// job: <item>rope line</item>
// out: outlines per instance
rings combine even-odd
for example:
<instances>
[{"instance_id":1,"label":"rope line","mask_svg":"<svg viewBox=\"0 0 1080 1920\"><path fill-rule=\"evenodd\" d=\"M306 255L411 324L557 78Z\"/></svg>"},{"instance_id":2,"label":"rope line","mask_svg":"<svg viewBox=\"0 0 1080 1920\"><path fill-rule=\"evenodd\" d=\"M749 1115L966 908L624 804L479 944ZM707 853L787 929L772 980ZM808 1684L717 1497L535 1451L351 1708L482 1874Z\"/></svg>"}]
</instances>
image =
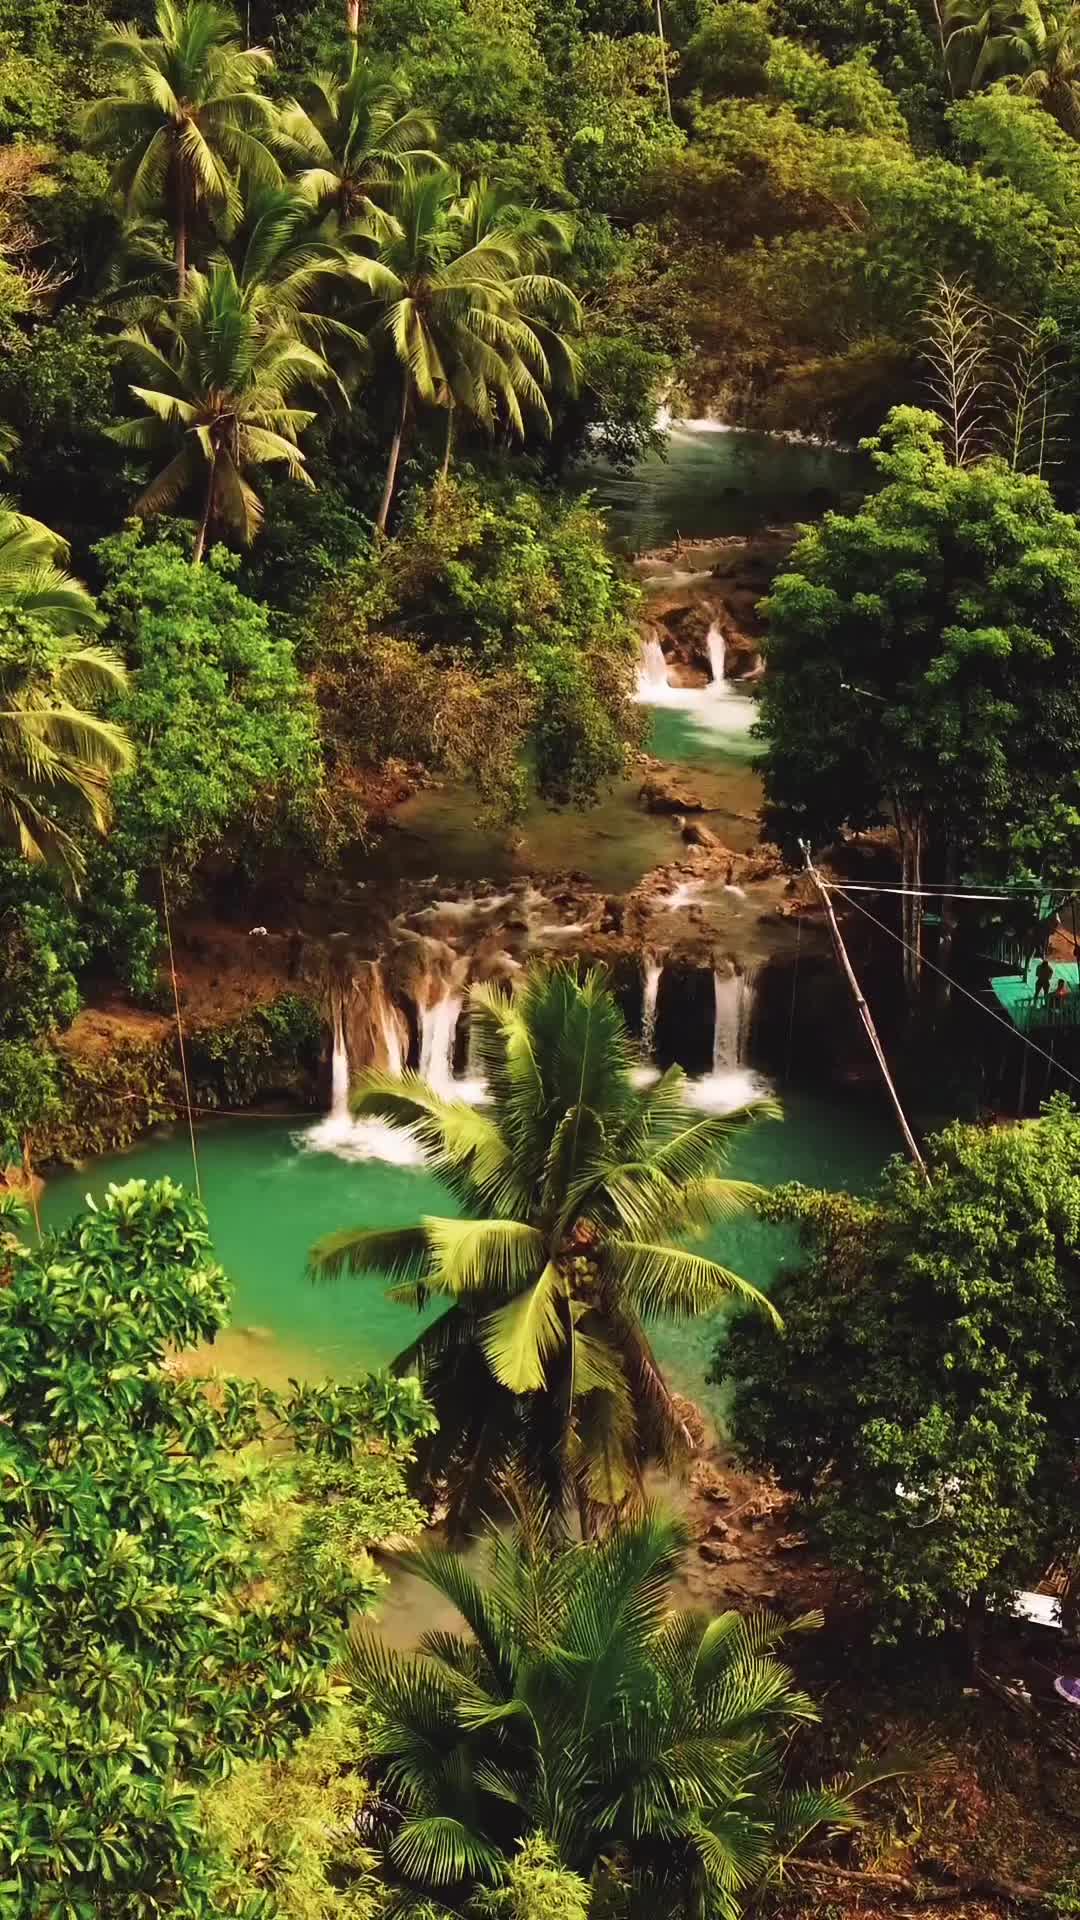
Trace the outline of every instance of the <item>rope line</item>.
<instances>
[{"instance_id":1,"label":"rope line","mask_svg":"<svg viewBox=\"0 0 1080 1920\"><path fill-rule=\"evenodd\" d=\"M169 910L163 865L159 865L159 876L161 889L178 1039L178 1048L184 1086L196 1195L201 1200L201 1185L190 1087L185 1048Z\"/></svg>"},{"instance_id":2,"label":"rope line","mask_svg":"<svg viewBox=\"0 0 1080 1920\"><path fill-rule=\"evenodd\" d=\"M844 882L849 891L941 900L966 900L992 902L1016 903L1020 894L1028 894L1038 898L1048 891L1061 891L1061 889L1039 888L1016 889L1010 892L977 891L953 888L933 884L912 888L894 885ZM826 882L832 886L838 883Z\"/></svg>"},{"instance_id":3,"label":"rope line","mask_svg":"<svg viewBox=\"0 0 1080 1920\"><path fill-rule=\"evenodd\" d=\"M1080 1087L1080 1077L1072 1073L1053 1055L1033 1041L1005 1016L999 1014L943 969L938 966L924 955L920 955L921 964L940 976L990 1018L1021 1040L1023 1044L1044 1059L1050 1061L1064 1077ZM849 899L843 887L825 881L825 886L845 899L850 906L860 913L898 944L914 954L915 949L906 941L856 900Z\"/></svg>"},{"instance_id":4,"label":"rope line","mask_svg":"<svg viewBox=\"0 0 1080 1920\"><path fill-rule=\"evenodd\" d=\"M796 916L796 948L789 1018L785 1085L790 1083L793 1055L793 1045L797 996L801 953L801 918Z\"/></svg>"}]
</instances>

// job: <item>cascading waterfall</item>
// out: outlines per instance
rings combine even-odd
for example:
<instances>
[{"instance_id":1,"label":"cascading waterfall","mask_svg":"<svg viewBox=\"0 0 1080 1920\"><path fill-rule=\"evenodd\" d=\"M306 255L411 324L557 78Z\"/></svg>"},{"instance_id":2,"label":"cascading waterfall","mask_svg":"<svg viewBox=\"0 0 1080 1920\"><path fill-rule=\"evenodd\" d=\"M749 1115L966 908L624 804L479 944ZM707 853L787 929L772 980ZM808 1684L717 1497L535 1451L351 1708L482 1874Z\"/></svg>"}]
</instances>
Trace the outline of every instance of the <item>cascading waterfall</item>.
<instances>
[{"instance_id":1,"label":"cascading waterfall","mask_svg":"<svg viewBox=\"0 0 1080 1920\"><path fill-rule=\"evenodd\" d=\"M660 642L654 637L643 641L642 659L637 678L636 698L640 704L677 708L686 712L700 729L716 735L746 735L757 713L755 703L737 690L725 677L726 648L724 634L718 622L710 624L705 643L712 676L709 684L703 687L689 687L671 684L667 662Z\"/></svg>"},{"instance_id":2,"label":"cascading waterfall","mask_svg":"<svg viewBox=\"0 0 1080 1920\"><path fill-rule=\"evenodd\" d=\"M312 1151L327 1152L347 1160L360 1161L379 1159L401 1165L419 1164L423 1157L420 1146L411 1136L377 1119L355 1119L350 1112L349 1099L352 1076L348 1050L342 992L336 989L333 999L333 1040L331 1060L331 1099L329 1112L297 1137L297 1144ZM387 1011L386 1040L389 1060L398 1060L397 1072L401 1072L401 1047L400 1038Z\"/></svg>"},{"instance_id":3,"label":"cascading waterfall","mask_svg":"<svg viewBox=\"0 0 1080 1920\"><path fill-rule=\"evenodd\" d=\"M636 696L639 702L647 704L663 700L670 692L667 663L661 643L654 635L643 642L642 659L638 672Z\"/></svg>"},{"instance_id":4,"label":"cascading waterfall","mask_svg":"<svg viewBox=\"0 0 1080 1920\"><path fill-rule=\"evenodd\" d=\"M644 1062L651 1063L655 1052L656 1020L659 986L663 971L663 963L654 955L646 953L643 962L644 969L641 1038L641 1054Z\"/></svg>"},{"instance_id":5,"label":"cascading waterfall","mask_svg":"<svg viewBox=\"0 0 1080 1920\"><path fill-rule=\"evenodd\" d=\"M462 1005L461 995L447 989L431 1004L420 1009L420 1075L445 1097L453 1097L456 1093L453 1070L456 1031Z\"/></svg>"},{"instance_id":6,"label":"cascading waterfall","mask_svg":"<svg viewBox=\"0 0 1080 1920\"><path fill-rule=\"evenodd\" d=\"M736 973L722 974L718 969L714 974L714 992L715 1020L713 1054L713 1074L717 1076L733 1072L740 1064L739 1050L743 985L742 977Z\"/></svg>"},{"instance_id":7,"label":"cascading waterfall","mask_svg":"<svg viewBox=\"0 0 1080 1920\"><path fill-rule=\"evenodd\" d=\"M352 1122L349 1110L350 1072L341 1002L339 997L335 1000L333 1044L331 1068L331 1102L329 1119L336 1125Z\"/></svg>"},{"instance_id":8,"label":"cascading waterfall","mask_svg":"<svg viewBox=\"0 0 1080 1920\"><path fill-rule=\"evenodd\" d=\"M706 638L706 645L708 653L713 684L718 687L722 687L726 677L726 644L723 632L717 623L713 622L710 626Z\"/></svg>"},{"instance_id":9,"label":"cascading waterfall","mask_svg":"<svg viewBox=\"0 0 1080 1920\"><path fill-rule=\"evenodd\" d=\"M388 1003L384 1002L380 1010L380 1033L386 1056L386 1072L399 1079L404 1071L405 1057L401 1031Z\"/></svg>"},{"instance_id":10,"label":"cascading waterfall","mask_svg":"<svg viewBox=\"0 0 1080 1920\"><path fill-rule=\"evenodd\" d=\"M766 1083L746 1065L753 1017L753 980L744 974L716 969L714 973L714 997L715 1017L712 1072L688 1087L687 1096L691 1104L712 1112L728 1112L757 1098L766 1090Z\"/></svg>"}]
</instances>

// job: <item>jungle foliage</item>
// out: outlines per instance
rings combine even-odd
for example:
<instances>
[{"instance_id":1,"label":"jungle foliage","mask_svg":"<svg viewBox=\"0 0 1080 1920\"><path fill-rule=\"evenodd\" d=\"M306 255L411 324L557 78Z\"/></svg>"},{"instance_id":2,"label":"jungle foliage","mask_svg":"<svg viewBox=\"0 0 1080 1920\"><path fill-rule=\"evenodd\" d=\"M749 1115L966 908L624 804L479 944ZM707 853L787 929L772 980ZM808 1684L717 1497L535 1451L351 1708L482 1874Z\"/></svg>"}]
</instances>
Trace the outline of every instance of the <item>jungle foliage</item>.
<instances>
[{"instance_id":1,"label":"jungle foliage","mask_svg":"<svg viewBox=\"0 0 1080 1920\"><path fill-rule=\"evenodd\" d=\"M1077 1262L1080 1116L1060 1097L1039 1120L1013 1129L954 1126L927 1142L928 1185L907 1162L891 1162L877 1193L868 1201L792 1187L771 1193L766 1216L798 1230L803 1260L781 1277L772 1295L785 1324L782 1338L754 1317L739 1320L716 1352L715 1373L734 1382L733 1423L739 1443L798 1495L806 1519L836 1565L858 1574L871 1590L880 1630L940 1632L1038 1582L1053 1563L1072 1564L1080 1538L1074 1409L1080 1384L1080 1269Z\"/></svg>"},{"instance_id":2,"label":"jungle foliage","mask_svg":"<svg viewBox=\"0 0 1080 1920\"><path fill-rule=\"evenodd\" d=\"M150 1899L177 1915L210 1916L217 1865L199 1817L199 1787L227 1771L233 1755L271 1759L317 1724L331 1700L326 1666L347 1616L372 1604L381 1582L365 1549L385 1522L387 1497L410 1533L424 1516L402 1496L401 1474L411 1441L431 1424L415 1383L371 1380L352 1388L296 1388L285 1397L227 1378L213 1392L176 1358L211 1341L227 1319L229 1287L211 1256L203 1209L170 1182L119 1186L36 1250L20 1242L9 1206L1 1250L0 1347L5 1428L2 1513L4 1711L0 1718L0 1910L22 1920L135 1920ZM366 1467L372 1442L382 1448L368 1527L366 1478L349 1474L354 1458ZM263 1459L251 1446L277 1431L296 1451ZM330 1500L322 1462L336 1465Z\"/></svg>"}]
</instances>

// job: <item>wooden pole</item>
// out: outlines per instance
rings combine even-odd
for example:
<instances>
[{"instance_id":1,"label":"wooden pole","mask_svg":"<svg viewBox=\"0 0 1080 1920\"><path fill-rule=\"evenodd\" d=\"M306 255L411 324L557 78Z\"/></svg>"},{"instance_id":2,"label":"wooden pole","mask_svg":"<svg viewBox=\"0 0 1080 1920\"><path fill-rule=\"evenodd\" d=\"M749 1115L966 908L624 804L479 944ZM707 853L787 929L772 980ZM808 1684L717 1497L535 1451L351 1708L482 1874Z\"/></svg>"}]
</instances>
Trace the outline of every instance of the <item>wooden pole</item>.
<instances>
[{"instance_id":1,"label":"wooden pole","mask_svg":"<svg viewBox=\"0 0 1080 1920\"><path fill-rule=\"evenodd\" d=\"M667 115L669 122L673 122L670 88L667 67L667 45L662 12L662 0L656 0L656 12L658 33L661 49L661 67Z\"/></svg>"},{"instance_id":2,"label":"wooden pole","mask_svg":"<svg viewBox=\"0 0 1080 1920\"><path fill-rule=\"evenodd\" d=\"M823 907L836 954L849 986L858 1012L891 1100L908 1153L925 1183L930 1185L930 1176L901 1104L871 1012L849 958L836 918L828 890L813 864L807 843L800 842L807 871L811 878Z\"/></svg>"}]
</instances>

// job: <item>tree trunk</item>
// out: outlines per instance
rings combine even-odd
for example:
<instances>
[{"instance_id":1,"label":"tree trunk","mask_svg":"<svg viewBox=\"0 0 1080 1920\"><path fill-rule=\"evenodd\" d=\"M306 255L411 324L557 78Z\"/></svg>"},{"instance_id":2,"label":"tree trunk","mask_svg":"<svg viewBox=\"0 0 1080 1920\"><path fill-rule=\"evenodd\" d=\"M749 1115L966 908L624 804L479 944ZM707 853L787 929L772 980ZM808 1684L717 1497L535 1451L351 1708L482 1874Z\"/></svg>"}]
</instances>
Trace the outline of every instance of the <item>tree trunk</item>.
<instances>
[{"instance_id":1,"label":"tree trunk","mask_svg":"<svg viewBox=\"0 0 1080 1920\"><path fill-rule=\"evenodd\" d=\"M934 14L936 23L945 81L950 97L954 98L955 94L948 54L941 0L932 0Z\"/></svg>"},{"instance_id":2,"label":"tree trunk","mask_svg":"<svg viewBox=\"0 0 1080 1920\"><path fill-rule=\"evenodd\" d=\"M951 969L957 919L957 901L947 893L942 896L942 928L938 962L942 975L950 973ZM957 855L955 843L949 840L946 845L943 871L946 889L954 889L957 875ZM939 976L938 984L939 1004L942 1009L947 1009L951 1002L952 980Z\"/></svg>"},{"instance_id":3,"label":"tree trunk","mask_svg":"<svg viewBox=\"0 0 1080 1920\"><path fill-rule=\"evenodd\" d=\"M392 441L383 492L376 523L379 530L385 533L395 488L400 455L407 417L410 394L408 371L403 371L403 391L398 422Z\"/></svg>"},{"instance_id":4,"label":"tree trunk","mask_svg":"<svg viewBox=\"0 0 1080 1920\"><path fill-rule=\"evenodd\" d=\"M896 803L895 812L902 862L902 903L903 979L910 1007L914 1007L920 994L922 970L922 904L918 894L921 883L922 824L920 816L907 813Z\"/></svg>"},{"instance_id":5,"label":"tree trunk","mask_svg":"<svg viewBox=\"0 0 1080 1920\"><path fill-rule=\"evenodd\" d=\"M359 0L346 0L345 15L347 32L355 39L358 35L360 16L360 5Z\"/></svg>"},{"instance_id":6,"label":"tree trunk","mask_svg":"<svg viewBox=\"0 0 1080 1920\"><path fill-rule=\"evenodd\" d=\"M448 477L450 466L453 443L454 427L454 409L452 405L447 410L447 423L443 458L440 470L440 480L445 481Z\"/></svg>"},{"instance_id":7,"label":"tree trunk","mask_svg":"<svg viewBox=\"0 0 1080 1920\"><path fill-rule=\"evenodd\" d=\"M204 555L212 513L214 495L215 473L214 464L210 465L208 476L204 511L197 535L192 558L194 566L201 564Z\"/></svg>"}]
</instances>

